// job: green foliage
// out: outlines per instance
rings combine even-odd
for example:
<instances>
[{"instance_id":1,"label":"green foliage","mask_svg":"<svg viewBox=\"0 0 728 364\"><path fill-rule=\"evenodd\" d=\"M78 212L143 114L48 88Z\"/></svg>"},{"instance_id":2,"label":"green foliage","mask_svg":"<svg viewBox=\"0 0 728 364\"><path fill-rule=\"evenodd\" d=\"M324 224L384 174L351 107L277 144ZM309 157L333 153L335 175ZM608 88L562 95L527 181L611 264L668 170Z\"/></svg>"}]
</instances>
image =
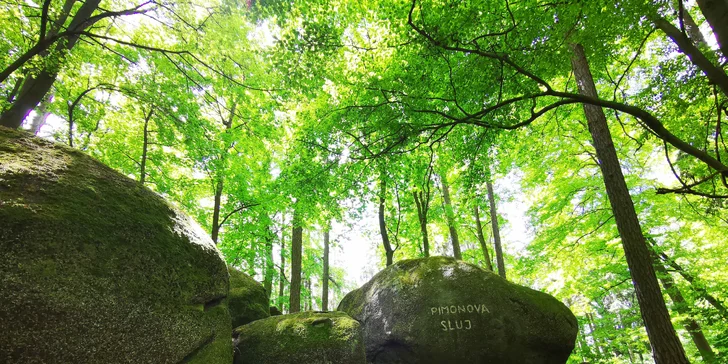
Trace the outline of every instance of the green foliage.
<instances>
[{"instance_id":1,"label":"green foliage","mask_svg":"<svg viewBox=\"0 0 728 364\"><path fill-rule=\"evenodd\" d=\"M635 295L579 100L571 71L569 42L584 45L606 112L617 152L644 232L660 251L684 271L667 267L716 353L728 354L728 319L706 299L706 292L720 302L728 300L725 194L728 190L723 173L675 143L625 106L648 112L677 139L720 161L725 153L726 96L653 23L659 16L678 26L678 12L669 1L594 1L545 3L538 1L328 1L286 2L181 2L141 15L103 20L92 31L110 39L87 37L63 57L53 52L35 57L0 85L2 109L10 105L15 82L47 66L60 69L48 107L55 140L70 143L128 176L145 180L146 186L179 204L210 232L219 231L218 245L228 261L260 280L272 281L271 304L287 306L291 225L294 211L304 225L303 304L320 305L323 229L333 224L353 228L379 203L379 180L386 181L385 221L397 260L421 257L425 253L414 193L428 193L427 227L431 254L451 254L446 215L452 213L465 260L485 267L484 253L477 238L474 209L479 209L487 248L493 258L486 181L494 182L509 279L548 291L569 305L579 319L581 336L571 362L630 362L651 356ZM7 2L0 5L0 64L6 67L38 40L40 6L31 2ZM521 231L504 208L515 200L527 206L527 231ZM332 295L338 299L351 287L341 267L331 267ZM673 320L693 362L700 357L680 323L685 317L672 307ZM725 56L709 46L700 47L708 59L725 72ZM447 177L453 202L450 213L443 205L441 177ZM61 2L51 2L50 18L58 18ZM103 8L126 9L132 4L111 2ZM686 7L700 24L704 21L697 8ZM524 236L527 246L520 248L512 236ZM367 235L380 242L378 229ZM279 267L282 245L286 266ZM279 282L284 281L284 295L278 295Z\"/></svg>"}]
</instances>

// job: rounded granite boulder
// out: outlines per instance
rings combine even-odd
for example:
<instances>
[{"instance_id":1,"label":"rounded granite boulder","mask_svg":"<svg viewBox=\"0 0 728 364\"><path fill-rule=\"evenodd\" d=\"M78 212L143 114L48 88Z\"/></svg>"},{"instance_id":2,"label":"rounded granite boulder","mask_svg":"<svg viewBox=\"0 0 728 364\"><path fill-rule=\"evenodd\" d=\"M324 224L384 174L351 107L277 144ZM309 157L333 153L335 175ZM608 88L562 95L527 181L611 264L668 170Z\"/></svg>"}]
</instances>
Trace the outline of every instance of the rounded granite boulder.
<instances>
[{"instance_id":1,"label":"rounded granite boulder","mask_svg":"<svg viewBox=\"0 0 728 364\"><path fill-rule=\"evenodd\" d=\"M565 364L574 346L577 333L577 321L569 309L550 295L511 283L492 273L471 264L444 257L431 257L397 262L379 273L363 286L345 296L338 308L362 324L368 363L384 364L403 363L433 364L456 363L483 364Z\"/></svg>"},{"instance_id":2,"label":"rounded granite boulder","mask_svg":"<svg viewBox=\"0 0 728 364\"><path fill-rule=\"evenodd\" d=\"M0 127L0 321L0 363L181 363L228 364L232 361L231 324L225 301L228 290L228 272L220 254L211 240L198 225L155 193L76 150L40 139L25 133Z\"/></svg>"},{"instance_id":3,"label":"rounded granite boulder","mask_svg":"<svg viewBox=\"0 0 728 364\"><path fill-rule=\"evenodd\" d=\"M365 364L366 362L360 324L342 312L303 312L299 313L275 316L253 322L235 329L233 333L235 352L234 364Z\"/></svg>"},{"instance_id":4,"label":"rounded granite boulder","mask_svg":"<svg viewBox=\"0 0 728 364\"><path fill-rule=\"evenodd\" d=\"M233 328L246 324L259 319L270 317L269 302L264 286L248 275L232 267L229 268L230 278L230 289L228 297L228 307L230 312Z\"/></svg>"}]
</instances>

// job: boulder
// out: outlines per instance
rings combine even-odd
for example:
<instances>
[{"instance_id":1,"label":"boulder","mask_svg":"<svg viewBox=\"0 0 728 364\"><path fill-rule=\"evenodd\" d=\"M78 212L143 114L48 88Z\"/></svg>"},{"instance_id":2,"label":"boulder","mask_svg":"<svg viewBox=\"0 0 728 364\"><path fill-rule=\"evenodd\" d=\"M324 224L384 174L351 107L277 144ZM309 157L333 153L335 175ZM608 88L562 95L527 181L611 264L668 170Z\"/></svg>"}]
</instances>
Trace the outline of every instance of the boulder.
<instances>
[{"instance_id":1,"label":"boulder","mask_svg":"<svg viewBox=\"0 0 728 364\"><path fill-rule=\"evenodd\" d=\"M0 340L0 363L188 363L227 364L232 361L230 317L225 302L228 291L228 272L220 253L205 232L192 220L155 193L76 150L40 139L25 133L0 127Z\"/></svg>"},{"instance_id":2,"label":"boulder","mask_svg":"<svg viewBox=\"0 0 728 364\"><path fill-rule=\"evenodd\" d=\"M229 268L230 278L230 289L228 297L228 305L232 322L232 328L238 327L256 320L269 317L269 301L264 286L248 275L232 267Z\"/></svg>"},{"instance_id":3,"label":"boulder","mask_svg":"<svg viewBox=\"0 0 728 364\"><path fill-rule=\"evenodd\" d=\"M293 314L281 315L255 321L249 324L236 328L233 333L235 350L234 364L366 364L360 324L342 312L304 312Z\"/></svg>"},{"instance_id":4,"label":"boulder","mask_svg":"<svg viewBox=\"0 0 728 364\"><path fill-rule=\"evenodd\" d=\"M278 316L283 314L278 307L274 306L272 306L269 308L270 316Z\"/></svg>"},{"instance_id":5,"label":"boulder","mask_svg":"<svg viewBox=\"0 0 728 364\"><path fill-rule=\"evenodd\" d=\"M490 272L471 264L445 257L431 257L397 262L379 273L363 286L345 296L338 308L362 324L368 363L384 364L393 363L416 363L420 364L441 363L564 364L574 347L577 331L577 321L569 309L550 295L511 283Z\"/></svg>"}]
</instances>

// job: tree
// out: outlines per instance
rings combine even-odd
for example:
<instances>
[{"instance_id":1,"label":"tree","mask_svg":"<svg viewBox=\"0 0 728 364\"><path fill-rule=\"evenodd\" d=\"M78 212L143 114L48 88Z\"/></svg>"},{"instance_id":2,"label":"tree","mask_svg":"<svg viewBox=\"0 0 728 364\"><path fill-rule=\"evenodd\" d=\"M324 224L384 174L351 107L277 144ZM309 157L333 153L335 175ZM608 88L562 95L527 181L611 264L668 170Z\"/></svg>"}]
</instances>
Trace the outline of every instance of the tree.
<instances>
[{"instance_id":1,"label":"tree","mask_svg":"<svg viewBox=\"0 0 728 364\"><path fill-rule=\"evenodd\" d=\"M330 227L327 225L324 229L324 243L323 264L322 287L322 303L321 307L322 311L328 311L329 295L329 278L330 274L329 269L330 229Z\"/></svg>"},{"instance_id":2,"label":"tree","mask_svg":"<svg viewBox=\"0 0 728 364\"><path fill-rule=\"evenodd\" d=\"M292 222L291 249L291 269L290 288L289 311L291 313L295 313L301 311L301 281L303 235L303 231L300 213L294 210Z\"/></svg>"},{"instance_id":3,"label":"tree","mask_svg":"<svg viewBox=\"0 0 728 364\"><path fill-rule=\"evenodd\" d=\"M450 196L449 187L446 174L442 174L440 177L442 186L443 201L452 247L454 259L462 260L462 256L461 252L459 239L457 231L455 224L455 219L451 201Z\"/></svg>"},{"instance_id":4,"label":"tree","mask_svg":"<svg viewBox=\"0 0 728 364\"><path fill-rule=\"evenodd\" d=\"M672 325L654 270L645 238L642 232L612 141L605 115L600 107L592 105L584 105L584 111L595 148L607 193L618 229L622 240L622 244L635 288L642 315L650 339L656 363L689 363L681 343ZM597 98L597 92L582 45L572 44L573 55L572 66L580 93L592 98Z\"/></svg>"},{"instance_id":5,"label":"tree","mask_svg":"<svg viewBox=\"0 0 728 364\"><path fill-rule=\"evenodd\" d=\"M504 260L501 242L497 212L495 202L495 198L492 184L490 179L486 179L486 184L490 210L490 217L492 229L495 250L498 273L502 278L506 279L506 273Z\"/></svg>"}]
</instances>

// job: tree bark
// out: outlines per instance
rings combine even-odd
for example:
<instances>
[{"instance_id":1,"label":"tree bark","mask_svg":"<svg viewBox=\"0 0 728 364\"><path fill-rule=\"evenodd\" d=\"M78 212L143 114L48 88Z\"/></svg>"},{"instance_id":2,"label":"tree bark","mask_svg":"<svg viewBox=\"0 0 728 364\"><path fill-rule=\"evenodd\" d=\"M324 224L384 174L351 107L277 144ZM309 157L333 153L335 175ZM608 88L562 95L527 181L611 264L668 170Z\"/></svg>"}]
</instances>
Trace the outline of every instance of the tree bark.
<instances>
[{"instance_id":1,"label":"tree bark","mask_svg":"<svg viewBox=\"0 0 728 364\"><path fill-rule=\"evenodd\" d=\"M213 216L211 238L216 245L218 243L218 239L220 227L220 221L221 200L224 184L223 178L219 178L216 183L215 188L214 203Z\"/></svg>"},{"instance_id":2,"label":"tree bark","mask_svg":"<svg viewBox=\"0 0 728 364\"><path fill-rule=\"evenodd\" d=\"M289 312L292 313L300 312L301 306L301 286L302 254L302 243L303 233L300 218L295 210L292 225L291 260L291 271L289 299Z\"/></svg>"},{"instance_id":3,"label":"tree bark","mask_svg":"<svg viewBox=\"0 0 728 364\"><path fill-rule=\"evenodd\" d=\"M445 174L441 175L443 195L443 199L450 236L453 252L453 257L458 260L462 260L462 257L457 229L456 230L455 223L454 214L451 202L448 182Z\"/></svg>"},{"instance_id":4,"label":"tree bark","mask_svg":"<svg viewBox=\"0 0 728 364\"><path fill-rule=\"evenodd\" d=\"M493 188L493 186L489 178L486 181L486 185L490 208L491 225L492 227L494 243L498 273L502 278L506 279L506 274L500 234Z\"/></svg>"},{"instance_id":5,"label":"tree bark","mask_svg":"<svg viewBox=\"0 0 728 364\"><path fill-rule=\"evenodd\" d=\"M697 3L702 13L712 29L722 53L723 53L724 57L728 57L728 1L724 0L697 0Z\"/></svg>"},{"instance_id":6,"label":"tree bark","mask_svg":"<svg viewBox=\"0 0 728 364\"><path fill-rule=\"evenodd\" d=\"M687 33L694 44L700 47L707 46L707 42L691 14L683 7L682 12L682 16L685 26ZM681 2L684 0L676 0Z\"/></svg>"},{"instance_id":7,"label":"tree bark","mask_svg":"<svg viewBox=\"0 0 728 364\"><path fill-rule=\"evenodd\" d=\"M391 246L386 226L385 215L386 191L386 182L383 175L380 179L379 213L378 215L379 221L379 225L382 242L385 251L386 259L386 265L389 266L393 264L393 259L394 251Z\"/></svg>"},{"instance_id":8,"label":"tree bark","mask_svg":"<svg viewBox=\"0 0 728 364\"><path fill-rule=\"evenodd\" d=\"M286 282L285 273L285 268L286 264L285 257L285 249L286 249L284 236L283 235L281 239L280 256L279 279L278 292L278 297L284 297L285 293L285 280ZM280 304L280 311L285 313L285 305L282 301Z\"/></svg>"},{"instance_id":9,"label":"tree bark","mask_svg":"<svg viewBox=\"0 0 728 364\"><path fill-rule=\"evenodd\" d=\"M474 213L476 220L476 227L478 240L484 255L484 257L486 264L486 270L493 271L492 263L485 239L484 238L482 224L480 219L479 210L477 203L474 207Z\"/></svg>"},{"instance_id":10,"label":"tree bark","mask_svg":"<svg viewBox=\"0 0 728 364\"><path fill-rule=\"evenodd\" d=\"M270 232L270 235L266 237L265 252L265 263L264 286L266 293L268 297L269 301L272 294L272 288L274 272L273 253L273 232Z\"/></svg>"},{"instance_id":11,"label":"tree bark","mask_svg":"<svg viewBox=\"0 0 728 364\"><path fill-rule=\"evenodd\" d=\"M305 306L305 311L311 311L313 308L313 301L312 296L313 298L312 289L312 285L310 277L305 280L306 290L306 298L307 298Z\"/></svg>"},{"instance_id":12,"label":"tree bark","mask_svg":"<svg viewBox=\"0 0 728 364\"><path fill-rule=\"evenodd\" d=\"M686 318L682 320L683 326L690 336L693 342L696 346L705 363L713 364L716 363L716 358L711 346L705 336L699 323L694 319L689 311L689 306L679 289L675 284L672 277L654 251L651 251L651 254L656 273L663 286L665 291L673 302L673 308L682 316Z\"/></svg>"},{"instance_id":13,"label":"tree bark","mask_svg":"<svg viewBox=\"0 0 728 364\"><path fill-rule=\"evenodd\" d=\"M663 252L656 252L661 260L681 276L689 283L691 288L700 298L704 299L717 310L724 320L728 320L728 311L720 300L711 295L700 282L697 278L688 272L680 265ZM654 252L656 247L653 241L647 240L653 247L652 249Z\"/></svg>"},{"instance_id":14,"label":"tree bark","mask_svg":"<svg viewBox=\"0 0 728 364\"><path fill-rule=\"evenodd\" d=\"M642 316L651 345L655 362L659 364L689 363L681 343L671 322L669 312L663 298L652 263L651 257L634 208L609 131L605 115L600 107L584 104L583 107L598 159L608 196L620 236ZM573 55L572 66L580 94L596 98L598 95L582 45L572 44Z\"/></svg>"},{"instance_id":15,"label":"tree bark","mask_svg":"<svg viewBox=\"0 0 728 364\"><path fill-rule=\"evenodd\" d=\"M46 67L36 75L26 77L23 85L17 97L8 109L4 110L0 118L0 125L15 129L19 128L25 118L38 104L50 90L55 81L60 67L60 63L51 67ZM71 30L81 30L92 24L85 25L93 13L99 6L100 0L86 0L76 13L70 23L68 29ZM74 47L79 38L79 34L75 34L58 41L55 48L58 53L69 51ZM38 42L38 46L47 43L45 39ZM41 51L46 49L53 44L49 43Z\"/></svg>"},{"instance_id":16,"label":"tree bark","mask_svg":"<svg viewBox=\"0 0 728 364\"><path fill-rule=\"evenodd\" d=\"M42 127L45 123L50 114L47 110L49 105L53 99L53 95L52 93L41 102L36 111L36 114L32 121L30 131L32 134L37 135Z\"/></svg>"},{"instance_id":17,"label":"tree bark","mask_svg":"<svg viewBox=\"0 0 728 364\"><path fill-rule=\"evenodd\" d=\"M429 196L425 197L423 191L414 191L413 194L417 210L419 223L423 242L423 249L424 257L430 257L429 249L430 250L429 244L429 240L427 226L428 220L427 215L429 208Z\"/></svg>"},{"instance_id":18,"label":"tree bark","mask_svg":"<svg viewBox=\"0 0 728 364\"><path fill-rule=\"evenodd\" d=\"M322 311L328 311L329 291L329 257L330 233L328 225L324 231L324 241L323 264L322 291Z\"/></svg>"},{"instance_id":19,"label":"tree bark","mask_svg":"<svg viewBox=\"0 0 728 364\"><path fill-rule=\"evenodd\" d=\"M143 135L143 146L142 155L140 163L140 182L143 186L145 184L146 176L146 166L148 151L149 140L148 136L149 132L148 133L149 123L153 113L153 109L151 107L144 120ZM216 235L213 240L216 244L217 240ZM218 216L219 214L219 205L218 207Z\"/></svg>"},{"instance_id":20,"label":"tree bark","mask_svg":"<svg viewBox=\"0 0 728 364\"><path fill-rule=\"evenodd\" d=\"M679 50L687 56L695 66L702 70L708 78L710 82L716 84L727 97L728 95L728 76L723 69L714 65L689 38L676 27L667 20L661 18L654 21L656 26L660 29L678 46Z\"/></svg>"}]
</instances>

